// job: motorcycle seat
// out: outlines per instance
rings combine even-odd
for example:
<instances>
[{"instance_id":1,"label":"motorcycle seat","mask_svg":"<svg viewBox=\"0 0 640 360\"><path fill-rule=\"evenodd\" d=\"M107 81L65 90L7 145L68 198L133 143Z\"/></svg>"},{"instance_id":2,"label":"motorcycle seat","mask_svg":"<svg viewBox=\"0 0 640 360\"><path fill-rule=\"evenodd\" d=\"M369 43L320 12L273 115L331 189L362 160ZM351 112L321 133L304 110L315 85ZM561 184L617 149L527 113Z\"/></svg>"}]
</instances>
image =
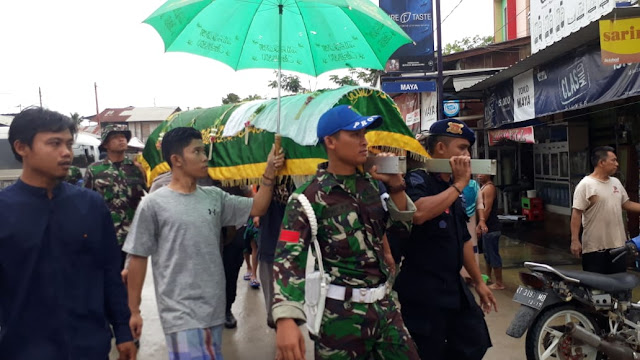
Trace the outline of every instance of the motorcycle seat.
<instances>
[{"instance_id":1,"label":"motorcycle seat","mask_svg":"<svg viewBox=\"0 0 640 360\"><path fill-rule=\"evenodd\" d=\"M608 292L617 292L630 290L640 285L640 278L631 273L602 274L598 273L582 271L564 270L556 269L557 271L566 276L579 280L581 284Z\"/></svg>"}]
</instances>

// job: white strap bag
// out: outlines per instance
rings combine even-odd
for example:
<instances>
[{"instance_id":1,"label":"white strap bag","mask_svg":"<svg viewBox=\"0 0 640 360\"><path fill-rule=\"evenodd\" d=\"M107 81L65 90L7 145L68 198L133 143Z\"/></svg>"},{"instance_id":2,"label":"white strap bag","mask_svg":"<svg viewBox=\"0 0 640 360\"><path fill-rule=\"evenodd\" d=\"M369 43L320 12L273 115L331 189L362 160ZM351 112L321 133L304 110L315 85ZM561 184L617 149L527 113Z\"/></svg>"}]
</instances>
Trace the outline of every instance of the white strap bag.
<instances>
[{"instance_id":1,"label":"white strap bag","mask_svg":"<svg viewBox=\"0 0 640 360\"><path fill-rule=\"evenodd\" d=\"M331 278L324 270L321 252L319 244L317 240L317 232L318 228L317 221L314 210L305 195L294 193L291 197L299 201L308 219L311 230L311 243L308 249L305 277L305 297L304 310L306 317L306 324L310 334L317 336L320 330L324 311L326 298Z\"/></svg>"}]
</instances>

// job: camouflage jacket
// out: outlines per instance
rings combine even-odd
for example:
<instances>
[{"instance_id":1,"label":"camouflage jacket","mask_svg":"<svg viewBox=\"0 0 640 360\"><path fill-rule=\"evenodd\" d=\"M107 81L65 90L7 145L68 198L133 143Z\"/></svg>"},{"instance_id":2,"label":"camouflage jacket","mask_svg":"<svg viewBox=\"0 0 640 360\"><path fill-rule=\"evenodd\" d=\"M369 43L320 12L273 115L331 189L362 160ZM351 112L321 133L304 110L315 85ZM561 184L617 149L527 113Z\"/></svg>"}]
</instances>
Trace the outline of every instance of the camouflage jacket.
<instances>
[{"instance_id":1,"label":"camouflage jacket","mask_svg":"<svg viewBox=\"0 0 640 360\"><path fill-rule=\"evenodd\" d=\"M75 166L71 166L68 171L67 177L64 180L64 181L74 185L81 185L82 183L83 177L81 172L79 168Z\"/></svg>"},{"instance_id":2,"label":"camouflage jacket","mask_svg":"<svg viewBox=\"0 0 640 360\"><path fill-rule=\"evenodd\" d=\"M114 224L119 245L123 244L127 235L137 207L146 189L143 175L130 159L125 158L118 169L110 160L106 159L94 163L88 166L84 179L84 186L100 193L104 199L110 211Z\"/></svg>"},{"instance_id":3,"label":"camouflage jacket","mask_svg":"<svg viewBox=\"0 0 640 360\"><path fill-rule=\"evenodd\" d=\"M357 288L378 286L386 281L389 267L384 263L383 248L383 237L387 230L405 238L410 234L415 206L411 200L407 198L407 211L399 211L396 206L390 199L385 201L389 212L384 210L377 183L367 174L358 173L350 176L333 175L327 171L326 164L320 166L315 178L295 191L305 195L309 200L317 217L318 225L317 239L321 249L325 271L331 276L333 284ZM274 277L275 285L274 304L272 309L274 321L280 318L291 318L301 321L305 320L303 308L305 268L311 236L308 220L298 200L290 200L286 208L274 261Z\"/></svg>"}]
</instances>

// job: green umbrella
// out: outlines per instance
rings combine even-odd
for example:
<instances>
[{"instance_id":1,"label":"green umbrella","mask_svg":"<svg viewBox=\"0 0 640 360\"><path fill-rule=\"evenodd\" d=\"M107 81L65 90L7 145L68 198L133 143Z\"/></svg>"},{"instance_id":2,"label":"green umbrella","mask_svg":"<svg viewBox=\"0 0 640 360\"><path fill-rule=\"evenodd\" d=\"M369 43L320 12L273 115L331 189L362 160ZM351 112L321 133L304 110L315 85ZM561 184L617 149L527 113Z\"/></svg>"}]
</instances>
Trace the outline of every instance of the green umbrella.
<instances>
[{"instance_id":1,"label":"green umbrella","mask_svg":"<svg viewBox=\"0 0 640 360\"><path fill-rule=\"evenodd\" d=\"M191 53L215 59L229 65L235 70L254 68L278 69L278 100L280 96L281 69L285 69L315 76L331 70L357 67L377 69L383 69L388 59L396 49L412 40L387 14L368 0L169 0L144 21L154 27L163 39L166 51ZM280 112L278 110L277 120L279 133Z\"/></svg>"}]
</instances>

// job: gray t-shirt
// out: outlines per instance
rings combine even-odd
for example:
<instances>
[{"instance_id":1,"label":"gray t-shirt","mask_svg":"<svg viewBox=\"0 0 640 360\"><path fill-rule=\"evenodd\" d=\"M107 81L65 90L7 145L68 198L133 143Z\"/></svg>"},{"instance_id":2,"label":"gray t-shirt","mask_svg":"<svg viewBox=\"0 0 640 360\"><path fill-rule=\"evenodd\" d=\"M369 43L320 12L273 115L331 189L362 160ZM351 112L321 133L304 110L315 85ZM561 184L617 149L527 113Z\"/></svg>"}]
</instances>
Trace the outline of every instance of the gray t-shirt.
<instances>
[{"instance_id":1,"label":"gray t-shirt","mask_svg":"<svg viewBox=\"0 0 640 360\"><path fill-rule=\"evenodd\" d=\"M178 193L165 186L143 198L136 212L129 234L123 247L123 251L140 256L151 257L158 309L165 334L196 328L206 328L224 323L225 317L225 278L221 254L220 235L222 226L238 226L245 223L249 217L253 199L230 195L216 187L198 187L195 192L188 194Z\"/></svg>"}]
</instances>

